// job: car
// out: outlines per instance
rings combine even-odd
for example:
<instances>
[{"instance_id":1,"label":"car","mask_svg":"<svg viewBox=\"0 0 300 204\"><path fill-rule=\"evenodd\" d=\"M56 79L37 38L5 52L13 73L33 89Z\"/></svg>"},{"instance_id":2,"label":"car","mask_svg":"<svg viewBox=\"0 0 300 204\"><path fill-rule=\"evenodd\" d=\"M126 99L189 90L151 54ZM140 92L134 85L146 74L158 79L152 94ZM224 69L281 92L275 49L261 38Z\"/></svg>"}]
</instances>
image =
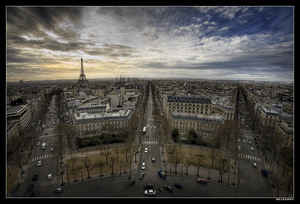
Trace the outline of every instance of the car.
<instances>
[{"instance_id":1,"label":"car","mask_svg":"<svg viewBox=\"0 0 300 204\"><path fill-rule=\"evenodd\" d=\"M52 179L52 174L50 174L52 173L48 174L47 179L48 177L48 180Z\"/></svg>"},{"instance_id":2,"label":"car","mask_svg":"<svg viewBox=\"0 0 300 204\"><path fill-rule=\"evenodd\" d=\"M247 143L246 142L246 140L243 140L243 144Z\"/></svg>"},{"instance_id":3,"label":"car","mask_svg":"<svg viewBox=\"0 0 300 204\"><path fill-rule=\"evenodd\" d=\"M150 196L155 196L156 195L156 191L152 189L147 189L149 190L145 190L144 193L145 195Z\"/></svg>"},{"instance_id":4,"label":"car","mask_svg":"<svg viewBox=\"0 0 300 204\"><path fill-rule=\"evenodd\" d=\"M207 180L202 178L198 178L196 181L197 183L206 184L207 184Z\"/></svg>"},{"instance_id":5,"label":"car","mask_svg":"<svg viewBox=\"0 0 300 204\"><path fill-rule=\"evenodd\" d=\"M139 178L141 181L144 177L145 173L143 172L142 172L139 177Z\"/></svg>"},{"instance_id":6,"label":"car","mask_svg":"<svg viewBox=\"0 0 300 204\"><path fill-rule=\"evenodd\" d=\"M147 153L148 153L148 148L145 148L144 152Z\"/></svg>"},{"instance_id":7,"label":"car","mask_svg":"<svg viewBox=\"0 0 300 204\"><path fill-rule=\"evenodd\" d=\"M249 141L248 144L251 145L251 141Z\"/></svg>"},{"instance_id":8,"label":"car","mask_svg":"<svg viewBox=\"0 0 300 204\"><path fill-rule=\"evenodd\" d=\"M257 168L257 164L255 163L254 162L252 166L255 168Z\"/></svg>"},{"instance_id":9,"label":"car","mask_svg":"<svg viewBox=\"0 0 300 204\"><path fill-rule=\"evenodd\" d=\"M135 180L134 179L130 181L129 185L132 186L135 184Z\"/></svg>"},{"instance_id":10,"label":"car","mask_svg":"<svg viewBox=\"0 0 300 204\"><path fill-rule=\"evenodd\" d=\"M175 182L174 186L179 187L177 188L182 188L182 184L178 182Z\"/></svg>"},{"instance_id":11,"label":"car","mask_svg":"<svg viewBox=\"0 0 300 204\"><path fill-rule=\"evenodd\" d=\"M50 152L53 152L54 150L53 146L51 149L50 147Z\"/></svg>"},{"instance_id":12,"label":"car","mask_svg":"<svg viewBox=\"0 0 300 204\"><path fill-rule=\"evenodd\" d=\"M141 169L144 170L145 168L145 162L143 162L142 165Z\"/></svg>"},{"instance_id":13,"label":"car","mask_svg":"<svg viewBox=\"0 0 300 204\"><path fill-rule=\"evenodd\" d=\"M249 148L251 149L249 150L254 151L254 148L252 147Z\"/></svg>"},{"instance_id":14,"label":"car","mask_svg":"<svg viewBox=\"0 0 300 204\"><path fill-rule=\"evenodd\" d=\"M263 176L266 177L268 176L268 174L267 170L263 169L261 171Z\"/></svg>"},{"instance_id":15,"label":"car","mask_svg":"<svg viewBox=\"0 0 300 204\"><path fill-rule=\"evenodd\" d=\"M238 137L237 142L240 142L240 138L239 139Z\"/></svg>"},{"instance_id":16,"label":"car","mask_svg":"<svg viewBox=\"0 0 300 204\"><path fill-rule=\"evenodd\" d=\"M38 175L36 174L34 174L32 180L32 181L36 181L38 179Z\"/></svg>"},{"instance_id":17,"label":"car","mask_svg":"<svg viewBox=\"0 0 300 204\"><path fill-rule=\"evenodd\" d=\"M155 162L155 158L153 156L151 159L152 162Z\"/></svg>"},{"instance_id":18,"label":"car","mask_svg":"<svg viewBox=\"0 0 300 204\"><path fill-rule=\"evenodd\" d=\"M152 184L150 183L149 183L144 186L144 190L145 189L149 190L147 189L153 189L154 188Z\"/></svg>"},{"instance_id":19,"label":"car","mask_svg":"<svg viewBox=\"0 0 300 204\"><path fill-rule=\"evenodd\" d=\"M239 146L236 148L240 151L241 150L241 146Z\"/></svg>"},{"instance_id":20,"label":"car","mask_svg":"<svg viewBox=\"0 0 300 204\"><path fill-rule=\"evenodd\" d=\"M59 187L57 188L56 188L54 192L57 193L62 193L63 191L63 189Z\"/></svg>"},{"instance_id":21,"label":"car","mask_svg":"<svg viewBox=\"0 0 300 204\"><path fill-rule=\"evenodd\" d=\"M27 192L31 192L33 189L33 184L29 184L27 187Z\"/></svg>"},{"instance_id":22,"label":"car","mask_svg":"<svg viewBox=\"0 0 300 204\"><path fill-rule=\"evenodd\" d=\"M41 160L40 159L37 163L37 166L41 166L42 164Z\"/></svg>"},{"instance_id":23,"label":"car","mask_svg":"<svg viewBox=\"0 0 300 204\"><path fill-rule=\"evenodd\" d=\"M168 191L172 192L173 190L173 188L169 185L164 185L164 188Z\"/></svg>"},{"instance_id":24,"label":"car","mask_svg":"<svg viewBox=\"0 0 300 204\"><path fill-rule=\"evenodd\" d=\"M40 145L40 141L37 141L36 144L38 147Z\"/></svg>"}]
</instances>

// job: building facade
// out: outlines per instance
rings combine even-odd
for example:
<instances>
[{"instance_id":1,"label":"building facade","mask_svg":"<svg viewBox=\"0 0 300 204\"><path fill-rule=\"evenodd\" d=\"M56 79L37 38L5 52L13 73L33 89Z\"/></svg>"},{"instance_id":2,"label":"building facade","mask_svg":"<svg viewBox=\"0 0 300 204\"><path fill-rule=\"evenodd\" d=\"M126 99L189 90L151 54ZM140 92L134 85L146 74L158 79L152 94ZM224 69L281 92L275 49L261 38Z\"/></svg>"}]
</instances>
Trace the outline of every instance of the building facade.
<instances>
[{"instance_id":1,"label":"building facade","mask_svg":"<svg viewBox=\"0 0 300 204\"><path fill-rule=\"evenodd\" d=\"M76 126L77 130L77 135L79 138L84 137L88 137L99 136L105 133L110 133L114 134L122 133L123 129L127 127L128 121L131 115L131 111L129 110L120 110L117 112L105 112L94 114L86 113L77 113L75 117ZM110 126L110 129L106 128Z\"/></svg>"},{"instance_id":2,"label":"building facade","mask_svg":"<svg viewBox=\"0 0 300 204\"><path fill-rule=\"evenodd\" d=\"M199 138L205 141L211 140L216 134L219 128L219 126L223 124L226 118L230 118L231 120L235 117L228 117L231 113L224 112L220 107L212 103L211 99L207 97L195 96L176 95L174 96L167 96L163 98L164 111L171 120L172 129L177 128L180 136L180 140L187 140L187 135L190 130L195 130Z\"/></svg>"}]
</instances>

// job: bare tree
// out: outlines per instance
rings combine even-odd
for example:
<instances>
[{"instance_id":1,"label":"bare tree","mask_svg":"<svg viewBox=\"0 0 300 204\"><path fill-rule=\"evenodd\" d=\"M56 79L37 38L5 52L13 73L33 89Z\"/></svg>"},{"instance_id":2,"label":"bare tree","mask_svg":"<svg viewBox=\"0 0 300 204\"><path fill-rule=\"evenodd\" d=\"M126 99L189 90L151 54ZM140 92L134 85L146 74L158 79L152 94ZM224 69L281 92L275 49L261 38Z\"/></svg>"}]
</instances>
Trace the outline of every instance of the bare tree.
<instances>
[{"instance_id":1,"label":"bare tree","mask_svg":"<svg viewBox=\"0 0 300 204\"><path fill-rule=\"evenodd\" d=\"M202 150L200 154L196 156L197 171L197 177L199 177L199 175L200 167L203 166L205 158L206 157L202 154Z\"/></svg>"},{"instance_id":2,"label":"bare tree","mask_svg":"<svg viewBox=\"0 0 300 204\"><path fill-rule=\"evenodd\" d=\"M77 173L78 167L75 167L75 164L78 160L78 158L73 156L72 151L71 153L71 159L70 159L72 163L72 166L71 171L72 171L75 178L75 181L77 181L77 175L78 171Z\"/></svg>"},{"instance_id":3,"label":"bare tree","mask_svg":"<svg viewBox=\"0 0 300 204\"><path fill-rule=\"evenodd\" d=\"M222 182L223 182L222 177L223 179L223 174L227 172L230 166L230 160L228 159L224 156L222 156L218 161L219 178L219 181Z\"/></svg>"},{"instance_id":4,"label":"bare tree","mask_svg":"<svg viewBox=\"0 0 300 204\"><path fill-rule=\"evenodd\" d=\"M100 172L100 176L103 176L102 168L103 168L105 164L101 159L97 161L95 165L95 166L99 167Z\"/></svg>"},{"instance_id":5,"label":"bare tree","mask_svg":"<svg viewBox=\"0 0 300 204\"><path fill-rule=\"evenodd\" d=\"M121 152L125 157L126 158L126 162L128 162L128 159L127 159L129 152L130 154L131 149L131 145L130 145L126 143L124 143L124 147L122 151Z\"/></svg>"},{"instance_id":6,"label":"bare tree","mask_svg":"<svg viewBox=\"0 0 300 204\"><path fill-rule=\"evenodd\" d=\"M108 164L108 156L111 154L110 147L109 145L103 149L102 154L105 156L106 160L106 164Z\"/></svg>"},{"instance_id":7,"label":"bare tree","mask_svg":"<svg viewBox=\"0 0 300 204\"><path fill-rule=\"evenodd\" d=\"M214 166L215 159L217 158L220 153L220 151L214 147L215 148L212 148L209 154L212 162L211 163L211 168L215 167Z\"/></svg>"},{"instance_id":8,"label":"bare tree","mask_svg":"<svg viewBox=\"0 0 300 204\"><path fill-rule=\"evenodd\" d=\"M139 145L133 145L132 148L133 146L133 150L135 158L135 162L137 162L137 155L140 151L140 149Z\"/></svg>"},{"instance_id":9,"label":"bare tree","mask_svg":"<svg viewBox=\"0 0 300 204\"><path fill-rule=\"evenodd\" d=\"M87 178L90 178L90 171L95 167L91 164L93 163L88 159L87 155L84 161L84 167L85 167L88 174Z\"/></svg>"},{"instance_id":10,"label":"bare tree","mask_svg":"<svg viewBox=\"0 0 300 204\"><path fill-rule=\"evenodd\" d=\"M178 150L176 151L175 152L173 158L173 160L172 160L174 164L175 172L176 175L177 173L177 168L178 164L182 161L182 155Z\"/></svg>"},{"instance_id":11,"label":"bare tree","mask_svg":"<svg viewBox=\"0 0 300 204\"><path fill-rule=\"evenodd\" d=\"M111 174L114 174L114 170L113 172L114 168L114 164L116 163L117 159L115 156L111 156L110 159L110 166L112 170Z\"/></svg>"},{"instance_id":12,"label":"bare tree","mask_svg":"<svg viewBox=\"0 0 300 204\"><path fill-rule=\"evenodd\" d=\"M190 155L186 155L184 161L184 165L186 168L186 173L184 174L188 175L188 168L193 162L194 157Z\"/></svg>"}]
</instances>

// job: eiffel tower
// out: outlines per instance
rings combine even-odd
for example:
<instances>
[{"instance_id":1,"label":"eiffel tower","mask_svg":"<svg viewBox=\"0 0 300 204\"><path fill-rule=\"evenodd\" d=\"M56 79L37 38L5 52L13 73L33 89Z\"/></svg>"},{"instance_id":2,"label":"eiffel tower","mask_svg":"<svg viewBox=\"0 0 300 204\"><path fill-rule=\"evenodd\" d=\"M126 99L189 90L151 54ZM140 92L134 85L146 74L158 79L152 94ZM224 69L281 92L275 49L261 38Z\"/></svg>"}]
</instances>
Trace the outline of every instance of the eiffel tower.
<instances>
[{"instance_id":1,"label":"eiffel tower","mask_svg":"<svg viewBox=\"0 0 300 204\"><path fill-rule=\"evenodd\" d=\"M88 79L87 81L86 77L84 73L83 66L83 60L81 57L81 72L80 76L78 80L78 83L88 83Z\"/></svg>"}]
</instances>

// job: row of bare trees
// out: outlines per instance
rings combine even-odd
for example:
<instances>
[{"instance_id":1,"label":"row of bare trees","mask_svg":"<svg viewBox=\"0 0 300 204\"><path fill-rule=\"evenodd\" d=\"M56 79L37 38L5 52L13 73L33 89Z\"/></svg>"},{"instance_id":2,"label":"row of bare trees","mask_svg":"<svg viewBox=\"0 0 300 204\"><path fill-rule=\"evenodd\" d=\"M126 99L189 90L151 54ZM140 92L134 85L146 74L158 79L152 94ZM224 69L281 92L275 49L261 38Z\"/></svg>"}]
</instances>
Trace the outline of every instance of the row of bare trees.
<instances>
[{"instance_id":1,"label":"row of bare trees","mask_svg":"<svg viewBox=\"0 0 300 204\"><path fill-rule=\"evenodd\" d=\"M178 167L183 166L185 167L185 175L188 175L188 168L192 165L197 167L197 172L196 176L199 177L200 175L200 168L205 167L209 169L215 169L219 171L219 182L223 182L223 175L228 172L231 167L231 161L227 154L222 153L219 149L214 148L209 150L209 153L204 153L204 152L200 145L199 148L193 147L187 147L185 144L184 146L179 143L167 146L166 149L168 161L164 160L163 163L166 173L168 163L170 167L170 174L171 172L171 164L174 168L174 173L177 174L178 172Z\"/></svg>"},{"instance_id":2,"label":"row of bare trees","mask_svg":"<svg viewBox=\"0 0 300 204\"><path fill-rule=\"evenodd\" d=\"M119 166L120 170L120 174L122 173L121 169L123 166L123 173L127 173L128 167L131 174L131 170L132 160L134 157L134 161L137 162L137 155L140 151L140 147L136 144L125 143L120 148L109 145L102 145L98 147L99 153L93 156L91 154L90 156L88 151L86 151L85 156L80 155L75 153L71 153L70 159L66 159L66 164L61 163L58 174L62 176L62 185L63 183L63 176L65 172L69 175L69 171L73 177L75 182L78 181L78 176L80 172L82 181L83 179L83 168L86 171L87 179L91 178L91 173L95 168L99 168L99 176L103 176L103 169L109 167L111 170L111 174L116 174L115 168ZM69 176L67 178L69 184Z\"/></svg>"}]
</instances>

